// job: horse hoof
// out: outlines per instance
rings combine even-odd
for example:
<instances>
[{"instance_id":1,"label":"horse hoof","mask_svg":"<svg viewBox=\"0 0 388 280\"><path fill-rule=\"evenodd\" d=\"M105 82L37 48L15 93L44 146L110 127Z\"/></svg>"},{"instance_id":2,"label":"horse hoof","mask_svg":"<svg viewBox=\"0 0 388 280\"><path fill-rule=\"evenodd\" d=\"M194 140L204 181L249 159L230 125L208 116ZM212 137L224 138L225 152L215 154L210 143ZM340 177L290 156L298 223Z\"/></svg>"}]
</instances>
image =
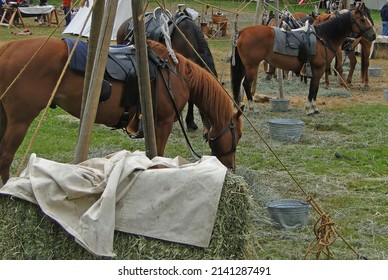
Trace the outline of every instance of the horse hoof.
<instances>
[{"instance_id":1,"label":"horse hoof","mask_svg":"<svg viewBox=\"0 0 388 280\"><path fill-rule=\"evenodd\" d=\"M198 127L195 123L194 121L187 123L187 128L189 132L192 132L197 130L198 128Z\"/></svg>"},{"instance_id":2,"label":"horse hoof","mask_svg":"<svg viewBox=\"0 0 388 280\"><path fill-rule=\"evenodd\" d=\"M315 109L313 113L314 114L320 114L320 111L317 109Z\"/></svg>"}]
</instances>

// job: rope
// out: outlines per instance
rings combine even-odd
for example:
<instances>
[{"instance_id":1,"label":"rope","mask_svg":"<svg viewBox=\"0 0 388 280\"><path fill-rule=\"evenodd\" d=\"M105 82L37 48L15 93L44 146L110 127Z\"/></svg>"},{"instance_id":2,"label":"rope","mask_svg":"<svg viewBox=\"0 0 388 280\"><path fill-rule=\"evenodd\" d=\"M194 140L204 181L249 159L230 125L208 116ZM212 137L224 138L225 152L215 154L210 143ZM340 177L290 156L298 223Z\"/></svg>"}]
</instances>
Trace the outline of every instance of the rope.
<instances>
[{"instance_id":1,"label":"rope","mask_svg":"<svg viewBox=\"0 0 388 280\"><path fill-rule=\"evenodd\" d=\"M178 64L178 60L176 57L175 53L172 48L171 39L170 35L169 34L169 30L168 23L169 19L166 14L167 13L162 13L160 18L161 30L163 34L165 41L166 46L169 54L175 64Z\"/></svg>"},{"instance_id":2,"label":"rope","mask_svg":"<svg viewBox=\"0 0 388 280\"><path fill-rule=\"evenodd\" d=\"M320 217L317 221L314 227L314 232L315 238L310 244L306 253L305 258L311 253L315 253L317 259L322 255L320 254L324 254L330 259L333 255L330 250L329 246L333 244L338 236L341 240L345 243L348 248L356 254L358 259L365 259L365 257L361 256L345 239L335 228L334 223L331 219L330 216L323 212L319 206L314 200L312 196L307 193L296 178L287 167L268 143L242 110L238 108L237 104L232 97L230 97L233 102L250 126L259 137L264 144L281 166L291 178L292 180L300 190L306 197L307 202L309 202L313 209L318 213ZM232 42L233 46L236 46L236 42L234 39ZM231 61L234 62L234 54ZM237 31L237 22L235 28ZM264 4L271 6L267 3ZM235 39L237 40L237 36Z\"/></svg>"}]
</instances>

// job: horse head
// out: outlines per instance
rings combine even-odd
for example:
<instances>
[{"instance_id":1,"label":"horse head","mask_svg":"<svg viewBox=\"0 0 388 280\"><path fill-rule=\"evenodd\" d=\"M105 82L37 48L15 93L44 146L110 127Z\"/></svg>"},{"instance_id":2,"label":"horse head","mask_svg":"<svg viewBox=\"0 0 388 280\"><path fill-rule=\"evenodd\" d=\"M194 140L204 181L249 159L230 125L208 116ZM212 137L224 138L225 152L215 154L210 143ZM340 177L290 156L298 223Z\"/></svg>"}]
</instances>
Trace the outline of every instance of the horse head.
<instances>
[{"instance_id":1,"label":"horse head","mask_svg":"<svg viewBox=\"0 0 388 280\"><path fill-rule=\"evenodd\" d=\"M229 123L223 128L219 131L215 131L212 127L208 133L208 140L212 153L212 155L217 157L226 167L234 171L236 166L236 161L235 156L237 145L239 141L242 136L242 124L241 117L244 107L245 106L241 106L239 110L233 115Z\"/></svg>"},{"instance_id":2,"label":"horse head","mask_svg":"<svg viewBox=\"0 0 388 280\"><path fill-rule=\"evenodd\" d=\"M374 41L376 38L376 34L373 28L373 23L369 20L367 12L365 10L365 4L363 3L352 10L351 9L352 24L351 31L356 35L355 37L357 38L362 36L363 37L370 41Z\"/></svg>"}]
</instances>

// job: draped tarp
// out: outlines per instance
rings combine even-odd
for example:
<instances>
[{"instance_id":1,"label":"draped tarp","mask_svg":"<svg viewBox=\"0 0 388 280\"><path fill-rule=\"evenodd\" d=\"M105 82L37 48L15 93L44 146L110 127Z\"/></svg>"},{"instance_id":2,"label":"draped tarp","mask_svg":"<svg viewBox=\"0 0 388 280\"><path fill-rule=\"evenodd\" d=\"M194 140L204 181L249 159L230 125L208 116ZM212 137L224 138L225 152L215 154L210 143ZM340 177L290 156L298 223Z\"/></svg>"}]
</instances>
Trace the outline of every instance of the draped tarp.
<instances>
[{"instance_id":1,"label":"draped tarp","mask_svg":"<svg viewBox=\"0 0 388 280\"><path fill-rule=\"evenodd\" d=\"M120 151L103 158L94 158L75 165L55 162L32 155L26 168L19 177L13 177L5 184L0 193L14 196L38 204L44 213L56 221L84 247L94 254L104 256L114 256L113 247L114 230L151 237L159 239L202 247L208 247L216 216L219 200L226 173L226 167L220 163L215 156L203 156L199 162L189 163L179 157L172 159L159 157L149 160L143 152Z\"/></svg>"}]
</instances>

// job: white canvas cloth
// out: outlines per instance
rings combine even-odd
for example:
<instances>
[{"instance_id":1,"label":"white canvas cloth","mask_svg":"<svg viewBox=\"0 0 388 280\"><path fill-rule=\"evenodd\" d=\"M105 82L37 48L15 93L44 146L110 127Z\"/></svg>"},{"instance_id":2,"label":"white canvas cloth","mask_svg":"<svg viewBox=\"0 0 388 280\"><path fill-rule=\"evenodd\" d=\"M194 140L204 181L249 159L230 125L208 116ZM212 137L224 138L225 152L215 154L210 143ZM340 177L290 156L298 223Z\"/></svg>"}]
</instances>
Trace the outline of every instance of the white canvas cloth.
<instances>
[{"instance_id":1,"label":"white canvas cloth","mask_svg":"<svg viewBox=\"0 0 388 280\"><path fill-rule=\"evenodd\" d=\"M35 14L33 15L42 14L48 14L54 10L55 8L55 7L51 5L48 5L44 6L35 6L23 7L19 7L19 10L24 14Z\"/></svg>"},{"instance_id":2,"label":"white canvas cloth","mask_svg":"<svg viewBox=\"0 0 388 280\"><path fill-rule=\"evenodd\" d=\"M77 35L81 34L81 36L88 37L90 36L91 20L92 16L90 16L88 20L88 15L90 11L94 1L93 0L89 0L89 5L87 6L81 7L78 11L74 16L70 23L63 32L63 34L70 34ZM119 28L124 21L132 16L132 11L131 0L119 0L117 8L116 13L114 24L112 32L111 40L116 40L116 34ZM82 33L81 32L84 25L86 25Z\"/></svg>"},{"instance_id":3,"label":"white canvas cloth","mask_svg":"<svg viewBox=\"0 0 388 280\"><path fill-rule=\"evenodd\" d=\"M113 247L114 230L146 236L169 241L203 247L209 246L222 188L227 169L214 156L204 156L196 163L188 163L180 157L173 159L159 157L149 160L143 152L131 152L123 150L103 158L93 158L76 165L59 163L38 157L32 153L27 167L20 176L11 178L1 189L0 193L14 196L38 204L44 213L56 221L84 247L94 254L104 256L114 256Z\"/></svg>"}]
</instances>

